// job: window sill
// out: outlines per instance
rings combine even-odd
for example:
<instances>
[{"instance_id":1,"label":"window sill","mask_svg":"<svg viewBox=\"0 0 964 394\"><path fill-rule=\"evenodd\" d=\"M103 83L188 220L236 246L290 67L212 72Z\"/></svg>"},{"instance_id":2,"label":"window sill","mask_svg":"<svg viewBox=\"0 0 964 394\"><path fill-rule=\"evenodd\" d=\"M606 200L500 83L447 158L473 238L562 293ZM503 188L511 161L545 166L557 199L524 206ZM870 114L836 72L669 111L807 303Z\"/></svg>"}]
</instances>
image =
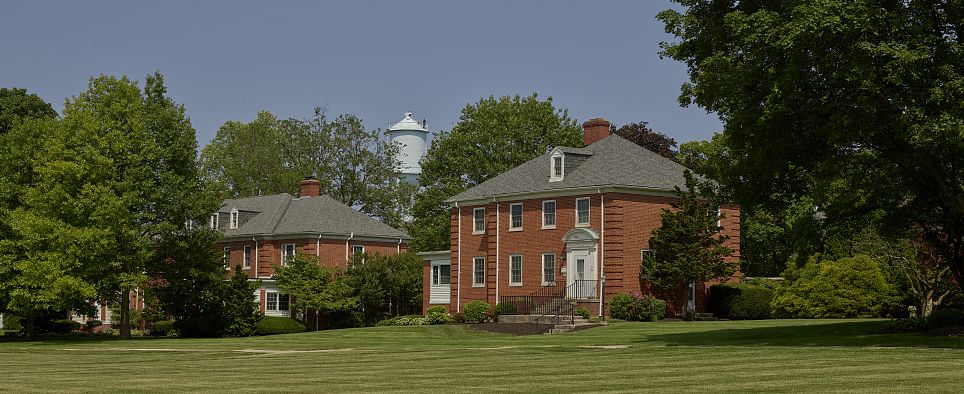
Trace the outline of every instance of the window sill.
<instances>
[{"instance_id":1,"label":"window sill","mask_svg":"<svg viewBox=\"0 0 964 394\"><path fill-rule=\"evenodd\" d=\"M542 282L541 286L543 287L550 286L555 286L555 282Z\"/></svg>"},{"instance_id":2,"label":"window sill","mask_svg":"<svg viewBox=\"0 0 964 394\"><path fill-rule=\"evenodd\" d=\"M524 285L521 283L510 283L509 286L512 287L521 287Z\"/></svg>"},{"instance_id":3,"label":"window sill","mask_svg":"<svg viewBox=\"0 0 964 394\"><path fill-rule=\"evenodd\" d=\"M481 235L485 234L485 231L474 231L473 230L472 235Z\"/></svg>"},{"instance_id":4,"label":"window sill","mask_svg":"<svg viewBox=\"0 0 964 394\"><path fill-rule=\"evenodd\" d=\"M523 230L523 228L521 227L515 228L511 228L511 226L508 230L508 231L513 232L519 232Z\"/></svg>"},{"instance_id":5,"label":"window sill","mask_svg":"<svg viewBox=\"0 0 964 394\"><path fill-rule=\"evenodd\" d=\"M543 230L556 229L556 227L555 225L551 225L549 226L542 226L541 229Z\"/></svg>"},{"instance_id":6,"label":"window sill","mask_svg":"<svg viewBox=\"0 0 964 394\"><path fill-rule=\"evenodd\" d=\"M589 227L590 225L590 223L577 223L576 222L575 227L581 227L579 228L585 227Z\"/></svg>"},{"instance_id":7,"label":"window sill","mask_svg":"<svg viewBox=\"0 0 964 394\"><path fill-rule=\"evenodd\" d=\"M475 288L484 288L485 286L485 284L483 283L479 284L473 284L472 287Z\"/></svg>"}]
</instances>

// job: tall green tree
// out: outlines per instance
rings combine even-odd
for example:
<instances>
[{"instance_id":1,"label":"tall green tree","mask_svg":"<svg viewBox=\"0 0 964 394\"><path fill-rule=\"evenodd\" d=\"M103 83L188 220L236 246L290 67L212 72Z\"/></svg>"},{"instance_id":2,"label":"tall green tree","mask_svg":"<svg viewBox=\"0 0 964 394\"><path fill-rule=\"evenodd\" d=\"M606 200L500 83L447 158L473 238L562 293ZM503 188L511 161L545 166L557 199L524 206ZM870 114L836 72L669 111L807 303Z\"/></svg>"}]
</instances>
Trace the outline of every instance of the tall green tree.
<instances>
[{"instance_id":1,"label":"tall green tree","mask_svg":"<svg viewBox=\"0 0 964 394\"><path fill-rule=\"evenodd\" d=\"M35 94L29 93L24 89L18 88L0 88L0 134L6 134L18 123L25 119L38 118L52 118L58 115L51 105Z\"/></svg>"},{"instance_id":2,"label":"tall green tree","mask_svg":"<svg viewBox=\"0 0 964 394\"><path fill-rule=\"evenodd\" d=\"M267 111L259 113L256 119L248 123L228 121L220 128L213 141L202 150L201 157L205 176L229 197L241 197L282 193L298 194L298 181L313 173L321 183L321 192L339 201L395 226L400 226L410 206L402 202L410 200L414 187L398 181L399 148L383 138L381 131L366 129L361 119L353 115L342 115L329 120L321 109L317 108L309 119L279 119Z\"/></svg>"},{"instance_id":3,"label":"tall green tree","mask_svg":"<svg viewBox=\"0 0 964 394\"><path fill-rule=\"evenodd\" d=\"M408 231L414 237L410 248L417 251L448 249L450 233L449 207L444 200L546 152L554 146L582 147L582 131L564 109L556 109L551 98L540 100L536 94L525 97L489 97L465 106L459 121L451 130L442 132L437 135L421 164L422 172L418 180L423 189L416 197L412 211L414 220Z\"/></svg>"},{"instance_id":4,"label":"tall green tree","mask_svg":"<svg viewBox=\"0 0 964 394\"><path fill-rule=\"evenodd\" d=\"M677 144L674 139L662 133L656 131L650 128L647 122L635 122L618 127L611 125L611 132L637 144L647 149L671 160L677 160Z\"/></svg>"},{"instance_id":5,"label":"tall green tree","mask_svg":"<svg viewBox=\"0 0 964 394\"><path fill-rule=\"evenodd\" d=\"M422 268L423 260L413 252L397 255L385 256L379 255L365 256L365 263L357 263L347 272L351 285L355 290L365 315L365 320L369 323L374 323L383 318L385 310L396 316L406 314L420 313L422 305Z\"/></svg>"},{"instance_id":6,"label":"tall green tree","mask_svg":"<svg viewBox=\"0 0 964 394\"><path fill-rule=\"evenodd\" d=\"M22 272L41 270L68 279L88 301L95 298L120 303L121 337L129 338L130 292L146 282L145 270L158 240L184 226L188 219L197 218L210 209L191 197L202 195L193 153L196 149L195 135L182 107L166 97L162 75L147 76L144 89L125 77L102 76L91 79L87 90L66 103L63 118L48 124L49 138L44 140L33 166L35 182L25 188L22 205L11 213L10 226L14 232L6 259ZM12 293L23 295L10 302L13 306L38 300L30 296L44 293L25 286ZM40 283L41 287L58 289L58 283Z\"/></svg>"},{"instance_id":7,"label":"tall green tree","mask_svg":"<svg viewBox=\"0 0 964 394\"><path fill-rule=\"evenodd\" d=\"M282 288L291 296L294 309L315 315L315 330L319 329L320 314L344 313L354 311L358 305L358 298L352 295L353 291L344 276L332 268L321 266L319 259L315 257L296 256L294 260L281 267L277 267L276 276L278 285Z\"/></svg>"},{"instance_id":8,"label":"tall green tree","mask_svg":"<svg viewBox=\"0 0 964 394\"><path fill-rule=\"evenodd\" d=\"M642 270L648 277L653 286L664 289L685 288L685 284L690 281L702 282L714 279L725 279L734 273L735 264L724 260L735 251L723 245L728 238L720 233L722 229L718 224L718 216L710 213L716 211L715 205L710 202L701 201L696 191L697 182L690 171L685 170L687 192L682 191L677 185L676 190L677 198L671 204L672 209L664 209L661 215L661 226L652 232L649 244L655 255L653 259L643 262ZM686 296L685 291L679 301L681 306L686 304Z\"/></svg>"},{"instance_id":9,"label":"tall green tree","mask_svg":"<svg viewBox=\"0 0 964 394\"><path fill-rule=\"evenodd\" d=\"M682 9L661 11L659 18L679 41L663 44L662 55L686 63L690 81L683 85L680 101L683 105L696 104L719 115L724 121L724 135L739 187L733 191L741 205L787 206L801 196L810 196L829 221L846 220L874 210L883 213L881 230L900 233L919 227L960 284L964 284L964 51L960 50L964 41L963 4L957 0L863 1L826 0L768 2L677 0Z\"/></svg>"},{"instance_id":10,"label":"tall green tree","mask_svg":"<svg viewBox=\"0 0 964 394\"><path fill-rule=\"evenodd\" d=\"M258 302L253 294L260 285L256 282L249 281L246 273L237 265L228 283L224 285L224 330L225 336L236 337L253 335L258 322L261 318Z\"/></svg>"}]
</instances>

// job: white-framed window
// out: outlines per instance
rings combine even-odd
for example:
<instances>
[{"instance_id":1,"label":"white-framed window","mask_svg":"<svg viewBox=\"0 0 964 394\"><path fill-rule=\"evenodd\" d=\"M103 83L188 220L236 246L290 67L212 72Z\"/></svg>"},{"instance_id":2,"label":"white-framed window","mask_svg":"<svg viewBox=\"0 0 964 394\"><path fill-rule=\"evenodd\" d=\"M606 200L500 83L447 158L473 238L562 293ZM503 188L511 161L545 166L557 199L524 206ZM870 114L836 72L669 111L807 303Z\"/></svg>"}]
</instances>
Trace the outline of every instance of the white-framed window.
<instances>
[{"instance_id":1,"label":"white-framed window","mask_svg":"<svg viewBox=\"0 0 964 394\"><path fill-rule=\"evenodd\" d=\"M509 231L515 231L522 230L523 224L523 203L514 203L510 205L510 220Z\"/></svg>"},{"instance_id":2,"label":"white-framed window","mask_svg":"<svg viewBox=\"0 0 964 394\"><path fill-rule=\"evenodd\" d=\"M641 249L640 259L644 264L648 261L653 261L655 258L655 251L650 249Z\"/></svg>"},{"instance_id":3,"label":"white-framed window","mask_svg":"<svg viewBox=\"0 0 964 394\"><path fill-rule=\"evenodd\" d=\"M432 265L432 285L449 285L451 277L451 266L448 264L440 264L438 265Z\"/></svg>"},{"instance_id":4,"label":"white-framed window","mask_svg":"<svg viewBox=\"0 0 964 394\"><path fill-rule=\"evenodd\" d=\"M290 296L287 294L274 291L266 291L265 310L268 311L289 311L290 307Z\"/></svg>"},{"instance_id":5,"label":"white-framed window","mask_svg":"<svg viewBox=\"0 0 964 394\"><path fill-rule=\"evenodd\" d=\"M556 204L555 200L548 200L542 202L542 229L554 229L556 226Z\"/></svg>"},{"instance_id":6,"label":"white-framed window","mask_svg":"<svg viewBox=\"0 0 964 394\"><path fill-rule=\"evenodd\" d=\"M485 208L473 208L473 234L481 234L485 232Z\"/></svg>"},{"instance_id":7,"label":"white-framed window","mask_svg":"<svg viewBox=\"0 0 964 394\"><path fill-rule=\"evenodd\" d=\"M243 264L242 268L247 269L249 269L251 266L252 253L252 249L250 245L244 245L243 248Z\"/></svg>"},{"instance_id":8,"label":"white-framed window","mask_svg":"<svg viewBox=\"0 0 964 394\"><path fill-rule=\"evenodd\" d=\"M550 182L560 181L564 179L564 155L560 152L556 152L551 155L550 160Z\"/></svg>"},{"instance_id":9,"label":"white-framed window","mask_svg":"<svg viewBox=\"0 0 964 394\"><path fill-rule=\"evenodd\" d=\"M356 261L361 263L365 263L365 249L364 245L352 245L351 249L352 251L353 262Z\"/></svg>"},{"instance_id":10,"label":"white-framed window","mask_svg":"<svg viewBox=\"0 0 964 394\"><path fill-rule=\"evenodd\" d=\"M232 209L230 213L229 226L230 229L237 229L239 225L239 213L237 209L235 208L236 209Z\"/></svg>"},{"instance_id":11,"label":"white-framed window","mask_svg":"<svg viewBox=\"0 0 964 394\"><path fill-rule=\"evenodd\" d=\"M590 221L590 200L587 196L583 198L576 198L576 225L589 225Z\"/></svg>"},{"instance_id":12,"label":"white-framed window","mask_svg":"<svg viewBox=\"0 0 964 394\"><path fill-rule=\"evenodd\" d=\"M485 257L473 257L473 286L479 287L484 286L485 282Z\"/></svg>"},{"instance_id":13,"label":"white-framed window","mask_svg":"<svg viewBox=\"0 0 964 394\"><path fill-rule=\"evenodd\" d=\"M547 253L542 255L542 286L546 286L553 285L555 281L555 255L551 253Z\"/></svg>"},{"instance_id":14,"label":"white-framed window","mask_svg":"<svg viewBox=\"0 0 964 394\"><path fill-rule=\"evenodd\" d=\"M222 263L224 267L225 270L230 270L230 254L231 248L229 247L225 247L223 248L222 259Z\"/></svg>"},{"instance_id":15,"label":"white-framed window","mask_svg":"<svg viewBox=\"0 0 964 394\"><path fill-rule=\"evenodd\" d=\"M185 229L189 231L195 230L194 229L194 225L195 221L192 219L188 219L185 223Z\"/></svg>"},{"instance_id":16,"label":"white-framed window","mask_svg":"<svg viewBox=\"0 0 964 394\"><path fill-rule=\"evenodd\" d=\"M213 213L210 218L209 223L210 228L215 230L219 229L219 214L217 213Z\"/></svg>"},{"instance_id":17,"label":"white-framed window","mask_svg":"<svg viewBox=\"0 0 964 394\"><path fill-rule=\"evenodd\" d=\"M295 257L296 253L296 244L292 243L287 244L282 244L282 257L281 262L282 266L286 266L288 262L293 261Z\"/></svg>"},{"instance_id":18,"label":"white-framed window","mask_svg":"<svg viewBox=\"0 0 964 394\"><path fill-rule=\"evenodd\" d=\"M707 216L716 218L716 227L720 227L721 225L721 221L722 217L721 214L721 210L719 206L715 206L717 207L712 207L707 210Z\"/></svg>"},{"instance_id":19,"label":"white-framed window","mask_svg":"<svg viewBox=\"0 0 964 394\"><path fill-rule=\"evenodd\" d=\"M517 254L509 256L510 265L510 269L509 286L522 286L522 255Z\"/></svg>"}]
</instances>

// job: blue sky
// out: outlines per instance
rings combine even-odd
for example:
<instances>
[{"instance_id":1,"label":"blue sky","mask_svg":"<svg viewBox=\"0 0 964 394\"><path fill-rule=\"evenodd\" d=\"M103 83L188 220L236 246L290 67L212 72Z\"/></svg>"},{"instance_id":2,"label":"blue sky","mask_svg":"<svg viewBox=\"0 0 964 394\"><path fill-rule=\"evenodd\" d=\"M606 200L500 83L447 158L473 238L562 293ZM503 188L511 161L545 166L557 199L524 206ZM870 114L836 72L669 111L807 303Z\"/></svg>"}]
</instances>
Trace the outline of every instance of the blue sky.
<instances>
[{"instance_id":1,"label":"blue sky","mask_svg":"<svg viewBox=\"0 0 964 394\"><path fill-rule=\"evenodd\" d=\"M569 115L581 121L601 116L617 124L644 121L681 142L707 138L722 127L717 117L697 107L681 108L677 101L679 86L686 78L684 65L658 56L658 42L672 40L654 15L670 5L668 1L518 2L503 1L467 2L437 1L270 2L212 1L118 2L31 1L5 3L0 14L0 86L27 88L62 110L64 100L84 90L89 76L101 74L125 75L139 80L158 69L165 75L171 97L185 105L203 147L226 120L250 121L262 109L284 117L308 117L316 105L327 109L329 115L352 113L361 117L369 128L385 128L411 109L418 119L427 119L432 132L451 129L464 106L482 97L537 93L542 97L552 96L557 107L569 109Z\"/></svg>"}]
</instances>

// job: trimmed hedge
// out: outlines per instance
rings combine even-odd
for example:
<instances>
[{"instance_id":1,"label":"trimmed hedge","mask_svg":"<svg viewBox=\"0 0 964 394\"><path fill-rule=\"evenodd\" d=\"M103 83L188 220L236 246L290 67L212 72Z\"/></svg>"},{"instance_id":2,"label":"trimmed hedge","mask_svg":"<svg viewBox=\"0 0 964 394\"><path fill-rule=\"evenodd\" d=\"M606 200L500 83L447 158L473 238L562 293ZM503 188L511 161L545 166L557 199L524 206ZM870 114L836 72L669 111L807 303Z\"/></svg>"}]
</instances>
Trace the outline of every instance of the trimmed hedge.
<instances>
[{"instance_id":1,"label":"trimmed hedge","mask_svg":"<svg viewBox=\"0 0 964 394\"><path fill-rule=\"evenodd\" d=\"M446 308L442 306L433 306L427 310L426 318L429 324L435 325L436 324L444 324L452 321L453 320L446 310Z\"/></svg>"},{"instance_id":2,"label":"trimmed hedge","mask_svg":"<svg viewBox=\"0 0 964 394\"><path fill-rule=\"evenodd\" d=\"M490 308L489 304L480 300L476 300L465 304L463 313L464 317L464 322L470 324L483 323L489 320L488 312Z\"/></svg>"},{"instance_id":3,"label":"trimmed hedge","mask_svg":"<svg viewBox=\"0 0 964 394\"><path fill-rule=\"evenodd\" d=\"M80 329L81 325L79 322L68 319L57 319L59 320L39 321L36 324L36 330L40 333L67 334Z\"/></svg>"},{"instance_id":4,"label":"trimmed hedge","mask_svg":"<svg viewBox=\"0 0 964 394\"><path fill-rule=\"evenodd\" d=\"M257 324L255 332L255 335L266 335L285 334L305 332L308 330L304 324L292 318L288 317L264 316Z\"/></svg>"},{"instance_id":5,"label":"trimmed hedge","mask_svg":"<svg viewBox=\"0 0 964 394\"><path fill-rule=\"evenodd\" d=\"M926 321L927 327L932 329L941 328L960 326L964 325L964 311L951 308L944 308L935 310L928 316Z\"/></svg>"},{"instance_id":6,"label":"trimmed hedge","mask_svg":"<svg viewBox=\"0 0 964 394\"><path fill-rule=\"evenodd\" d=\"M420 315L407 315L405 316L400 316L379 321L375 326L402 326L425 325L430 325L429 319Z\"/></svg>"},{"instance_id":7,"label":"trimmed hedge","mask_svg":"<svg viewBox=\"0 0 964 394\"><path fill-rule=\"evenodd\" d=\"M624 320L639 321L656 321L661 319L665 316L666 310L666 302L649 295L641 296L638 294L615 294L609 301L610 314L612 318Z\"/></svg>"},{"instance_id":8,"label":"trimmed hedge","mask_svg":"<svg viewBox=\"0 0 964 394\"><path fill-rule=\"evenodd\" d=\"M515 304L511 303L498 303L495 307L494 311L496 315L514 315L518 314L518 310Z\"/></svg>"},{"instance_id":9,"label":"trimmed hedge","mask_svg":"<svg viewBox=\"0 0 964 394\"><path fill-rule=\"evenodd\" d=\"M718 284L711 287L708 302L710 310L717 317L739 320L750 320L767 319L771 317L771 303L775 293L774 290L764 287L746 284Z\"/></svg>"}]
</instances>

